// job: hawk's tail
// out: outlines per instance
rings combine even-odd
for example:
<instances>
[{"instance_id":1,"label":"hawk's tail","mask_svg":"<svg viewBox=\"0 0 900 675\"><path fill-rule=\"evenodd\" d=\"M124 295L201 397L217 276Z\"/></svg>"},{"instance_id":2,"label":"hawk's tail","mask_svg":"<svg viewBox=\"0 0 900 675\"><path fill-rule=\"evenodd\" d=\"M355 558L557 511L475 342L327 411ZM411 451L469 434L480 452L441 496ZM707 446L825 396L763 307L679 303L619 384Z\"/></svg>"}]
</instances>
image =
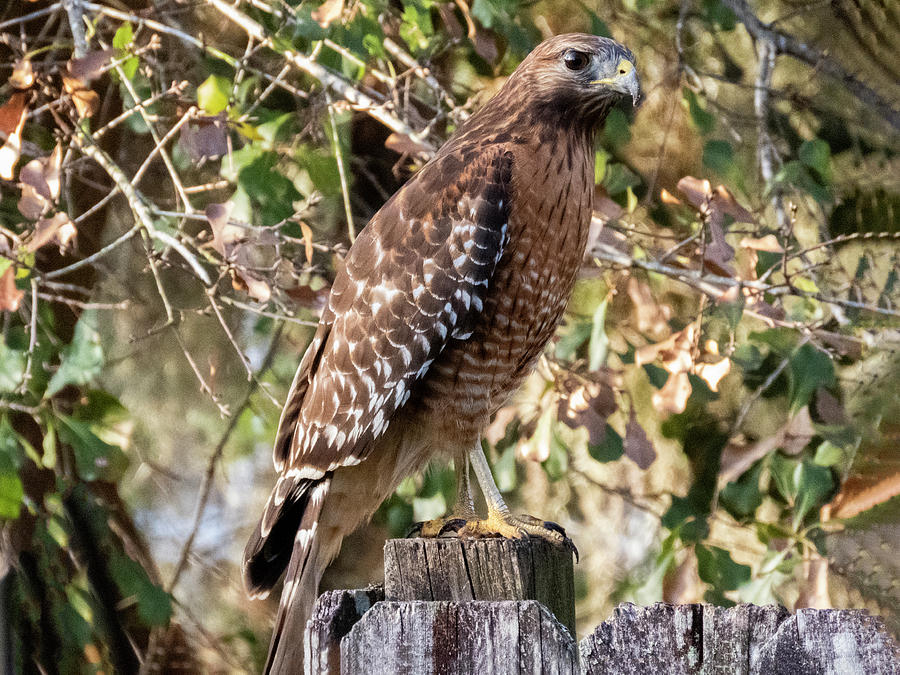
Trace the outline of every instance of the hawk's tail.
<instances>
[{"instance_id":1,"label":"hawk's tail","mask_svg":"<svg viewBox=\"0 0 900 675\"><path fill-rule=\"evenodd\" d=\"M318 584L328 560L321 560L319 539L316 535L321 512L331 481L330 473L319 479L295 481L284 478L280 479L268 501L260 522L245 548L243 564L244 580L250 594L256 597L265 597L287 567L281 598L271 640L265 673L291 673L302 672L305 628L317 596Z\"/></svg>"}]
</instances>

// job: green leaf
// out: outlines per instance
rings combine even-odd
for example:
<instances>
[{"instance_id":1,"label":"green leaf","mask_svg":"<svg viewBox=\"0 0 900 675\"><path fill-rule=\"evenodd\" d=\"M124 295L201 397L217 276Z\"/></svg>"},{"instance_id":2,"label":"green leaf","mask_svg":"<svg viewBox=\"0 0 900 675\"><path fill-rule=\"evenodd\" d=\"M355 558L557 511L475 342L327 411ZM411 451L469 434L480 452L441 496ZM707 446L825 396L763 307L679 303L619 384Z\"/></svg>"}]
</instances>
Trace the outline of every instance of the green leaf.
<instances>
[{"instance_id":1,"label":"green leaf","mask_svg":"<svg viewBox=\"0 0 900 675\"><path fill-rule=\"evenodd\" d=\"M130 22L125 22L115 33L112 43L113 47L120 51L120 57L128 53L133 41L133 30ZM131 56L124 61L121 66L123 73L128 80L133 80L139 66L139 60L136 56Z\"/></svg>"},{"instance_id":2,"label":"green leaf","mask_svg":"<svg viewBox=\"0 0 900 675\"><path fill-rule=\"evenodd\" d=\"M825 467L831 467L842 463L845 457L845 452L843 448L833 444L826 440L821 443L816 450L813 462L818 465Z\"/></svg>"},{"instance_id":3,"label":"green leaf","mask_svg":"<svg viewBox=\"0 0 900 675\"><path fill-rule=\"evenodd\" d=\"M823 204L831 202L831 195L828 188L819 180L811 174L809 168L799 161L792 160L785 163L772 179L772 183L769 187L768 191L781 184L787 184L806 192L819 202Z\"/></svg>"},{"instance_id":4,"label":"green leaf","mask_svg":"<svg viewBox=\"0 0 900 675\"><path fill-rule=\"evenodd\" d=\"M715 128L715 117L701 106L696 93L690 89L684 87L683 92L683 100L687 107L692 121L699 132L704 135L709 133Z\"/></svg>"},{"instance_id":5,"label":"green leaf","mask_svg":"<svg viewBox=\"0 0 900 675\"><path fill-rule=\"evenodd\" d=\"M831 170L830 162L831 158L831 153L829 144L825 141L820 139L814 139L803 143L799 150L799 158L801 162L809 168L815 171L822 182L826 183L830 180Z\"/></svg>"},{"instance_id":6,"label":"green leaf","mask_svg":"<svg viewBox=\"0 0 900 675\"><path fill-rule=\"evenodd\" d=\"M735 14L720 0L703 0L702 5L702 12L707 21L724 31L729 31L734 29L737 22Z\"/></svg>"},{"instance_id":7,"label":"green leaf","mask_svg":"<svg viewBox=\"0 0 900 675\"><path fill-rule=\"evenodd\" d=\"M588 445L588 451L591 457L597 461L604 463L618 460L624 453L623 439L615 430L612 426L607 423L605 429L605 435L602 443L595 445Z\"/></svg>"},{"instance_id":8,"label":"green leaf","mask_svg":"<svg viewBox=\"0 0 900 675\"><path fill-rule=\"evenodd\" d=\"M72 340L62 353L60 366L51 379L44 394L45 399L52 396L69 384L80 385L89 383L100 373L104 362L104 357L99 334L96 328L98 321L97 310L86 310L77 322Z\"/></svg>"},{"instance_id":9,"label":"green leaf","mask_svg":"<svg viewBox=\"0 0 900 675\"><path fill-rule=\"evenodd\" d=\"M759 348L750 343L744 343L737 347L732 355L732 361L738 365L746 372L751 372L761 368L763 361L763 356Z\"/></svg>"},{"instance_id":10,"label":"green leaf","mask_svg":"<svg viewBox=\"0 0 900 675\"><path fill-rule=\"evenodd\" d=\"M110 482L114 482L120 479L128 465L127 458L120 448L109 444L100 439L93 431L89 424L67 417L59 417L60 424L58 432L61 440L72 447L79 476L86 481L102 480Z\"/></svg>"},{"instance_id":11,"label":"green leaf","mask_svg":"<svg viewBox=\"0 0 900 675\"><path fill-rule=\"evenodd\" d=\"M807 458L796 468L795 481L797 492L797 496L794 509L794 528L798 529L811 509L821 506L831 494L835 487L834 478L830 469L816 464Z\"/></svg>"},{"instance_id":12,"label":"green leaf","mask_svg":"<svg viewBox=\"0 0 900 675\"><path fill-rule=\"evenodd\" d=\"M605 331L605 320L608 301L605 298L598 306L593 315L589 346L589 369L596 372L605 362L607 354L609 342L608 337Z\"/></svg>"},{"instance_id":13,"label":"green leaf","mask_svg":"<svg viewBox=\"0 0 900 675\"><path fill-rule=\"evenodd\" d=\"M815 391L820 387L832 387L835 382L834 366L829 356L808 343L800 347L791 358L790 363L791 389L790 387L791 412L796 413L809 403Z\"/></svg>"},{"instance_id":14,"label":"green leaf","mask_svg":"<svg viewBox=\"0 0 900 675\"><path fill-rule=\"evenodd\" d=\"M224 110L228 105L232 83L227 79L217 75L211 75L197 88L197 98L198 104L203 110L212 115L215 115Z\"/></svg>"},{"instance_id":15,"label":"green leaf","mask_svg":"<svg viewBox=\"0 0 900 675\"><path fill-rule=\"evenodd\" d=\"M557 341L555 352L557 358L564 361L568 361L574 359L577 351L591 336L592 332L592 324L585 321L578 321L571 324L567 328L567 332Z\"/></svg>"},{"instance_id":16,"label":"green leaf","mask_svg":"<svg viewBox=\"0 0 900 675\"><path fill-rule=\"evenodd\" d=\"M759 332L754 332L749 335L749 339L760 344L768 346L772 351L781 356L787 356L793 351L798 339L798 332L791 329L785 328L774 328Z\"/></svg>"},{"instance_id":17,"label":"green leaf","mask_svg":"<svg viewBox=\"0 0 900 675\"><path fill-rule=\"evenodd\" d=\"M627 144L631 138L631 133L628 119L625 113L621 110L617 108L612 108L607 116L602 134L603 143L614 150L618 149Z\"/></svg>"},{"instance_id":18,"label":"green leaf","mask_svg":"<svg viewBox=\"0 0 900 675\"><path fill-rule=\"evenodd\" d=\"M777 491L785 501L789 503L793 501L796 495L795 472L798 466L798 462L783 455L777 452L770 455L769 470Z\"/></svg>"},{"instance_id":19,"label":"green leaf","mask_svg":"<svg viewBox=\"0 0 900 675\"><path fill-rule=\"evenodd\" d=\"M608 26L595 12L585 8L588 13L590 21L590 33L593 35L611 38L612 34Z\"/></svg>"},{"instance_id":20,"label":"green leaf","mask_svg":"<svg viewBox=\"0 0 900 675\"><path fill-rule=\"evenodd\" d=\"M130 558L124 555L119 555L112 558L110 562L110 571L116 584L123 596L137 599L138 615L147 626L166 626L172 615L172 597L161 588L153 584L142 566Z\"/></svg>"},{"instance_id":21,"label":"green leaf","mask_svg":"<svg viewBox=\"0 0 900 675\"><path fill-rule=\"evenodd\" d=\"M623 164L612 162L607 164L603 184L610 196L616 196L626 192L629 187L634 187L640 184L640 178Z\"/></svg>"},{"instance_id":22,"label":"green leaf","mask_svg":"<svg viewBox=\"0 0 900 675\"><path fill-rule=\"evenodd\" d=\"M723 140L710 140L704 145L702 161L704 165L708 167L722 176L727 176L734 170L735 166L734 151L730 143Z\"/></svg>"},{"instance_id":23,"label":"green leaf","mask_svg":"<svg viewBox=\"0 0 900 675\"><path fill-rule=\"evenodd\" d=\"M14 392L22 381L24 373L26 361L26 352L7 347L6 343L0 337L0 393L10 393Z\"/></svg>"},{"instance_id":24,"label":"green leaf","mask_svg":"<svg viewBox=\"0 0 900 675\"><path fill-rule=\"evenodd\" d=\"M128 22L124 22L115 33L112 42L112 46L117 49L125 49L131 45L133 40L133 30L131 24Z\"/></svg>"},{"instance_id":25,"label":"green leaf","mask_svg":"<svg viewBox=\"0 0 900 675\"><path fill-rule=\"evenodd\" d=\"M503 493L509 492L515 488L517 484L516 459L515 456L516 445L511 445L504 450L492 467L493 475L498 489Z\"/></svg>"},{"instance_id":26,"label":"green leaf","mask_svg":"<svg viewBox=\"0 0 900 675\"><path fill-rule=\"evenodd\" d=\"M541 464L551 481L556 481L564 477L568 469L568 449L565 444L556 432L554 419L552 426L550 436L550 440L549 457Z\"/></svg>"},{"instance_id":27,"label":"green leaf","mask_svg":"<svg viewBox=\"0 0 900 675\"><path fill-rule=\"evenodd\" d=\"M23 485L17 473L9 469L0 469L0 519L17 519L23 503L24 491Z\"/></svg>"},{"instance_id":28,"label":"green leaf","mask_svg":"<svg viewBox=\"0 0 900 675\"><path fill-rule=\"evenodd\" d=\"M698 563L698 572L701 580L712 585L716 590L721 591L735 590L751 579L751 568L746 565L736 563L731 557L727 550L714 546L696 545L695 550Z\"/></svg>"},{"instance_id":29,"label":"green leaf","mask_svg":"<svg viewBox=\"0 0 900 675\"><path fill-rule=\"evenodd\" d=\"M735 481L729 482L722 490L719 495L722 506L733 516L739 520L751 516L762 503L763 497L760 487L760 479L763 467L763 461L758 461L747 471Z\"/></svg>"}]
</instances>

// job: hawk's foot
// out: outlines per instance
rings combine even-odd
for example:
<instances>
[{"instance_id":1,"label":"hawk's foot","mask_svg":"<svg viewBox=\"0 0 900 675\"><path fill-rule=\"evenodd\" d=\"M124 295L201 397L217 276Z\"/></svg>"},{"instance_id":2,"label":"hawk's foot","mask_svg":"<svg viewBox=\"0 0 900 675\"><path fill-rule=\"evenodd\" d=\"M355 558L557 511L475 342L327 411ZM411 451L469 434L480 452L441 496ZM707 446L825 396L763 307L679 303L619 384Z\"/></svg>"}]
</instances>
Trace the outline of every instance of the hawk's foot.
<instances>
[{"instance_id":1,"label":"hawk's foot","mask_svg":"<svg viewBox=\"0 0 900 675\"><path fill-rule=\"evenodd\" d=\"M458 515L450 515L450 516L414 523L406 534L406 538L433 538L445 536L455 536L468 522L466 517ZM470 518L476 518L476 516L470 516Z\"/></svg>"},{"instance_id":2,"label":"hawk's foot","mask_svg":"<svg viewBox=\"0 0 900 675\"><path fill-rule=\"evenodd\" d=\"M490 514L487 519L472 519L467 521L463 527L458 530L458 537L463 538L489 538L493 537L516 538L536 537L557 545L562 545L572 550L577 555L577 550L563 528L556 523L539 519L525 514L520 515L500 514L495 512Z\"/></svg>"}]
</instances>

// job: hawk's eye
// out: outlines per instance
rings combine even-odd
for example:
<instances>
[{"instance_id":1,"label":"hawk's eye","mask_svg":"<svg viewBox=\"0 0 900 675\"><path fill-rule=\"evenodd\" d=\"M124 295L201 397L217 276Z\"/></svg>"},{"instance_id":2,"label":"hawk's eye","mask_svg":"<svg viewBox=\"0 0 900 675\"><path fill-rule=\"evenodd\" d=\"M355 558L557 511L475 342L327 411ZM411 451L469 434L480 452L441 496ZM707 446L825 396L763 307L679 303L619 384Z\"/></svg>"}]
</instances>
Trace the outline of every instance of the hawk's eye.
<instances>
[{"instance_id":1,"label":"hawk's eye","mask_svg":"<svg viewBox=\"0 0 900 675\"><path fill-rule=\"evenodd\" d=\"M589 56L585 53L580 51L569 49L563 56L564 61L567 68L574 71L578 71L584 69L589 64L590 60Z\"/></svg>"}]
</instances>

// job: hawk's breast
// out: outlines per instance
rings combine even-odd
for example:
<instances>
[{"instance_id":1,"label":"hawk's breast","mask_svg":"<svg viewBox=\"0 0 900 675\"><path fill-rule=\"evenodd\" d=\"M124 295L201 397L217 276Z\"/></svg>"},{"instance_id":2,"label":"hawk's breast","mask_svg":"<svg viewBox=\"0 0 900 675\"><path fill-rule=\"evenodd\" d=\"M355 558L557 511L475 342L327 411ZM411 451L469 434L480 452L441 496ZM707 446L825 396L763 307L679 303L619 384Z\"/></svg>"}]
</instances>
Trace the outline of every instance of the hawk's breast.
<instances>
[{"instance_id":1,"label":"hawk's breast","mask_svg":"<svg viewBox=\"0 0 900 675\"><path fill-rule=\"evenodd\" d=\"M474 441L486 424L490 415L507 400L531 369L562 317L583 256L592 211L593 177L593 156L588 147L567 148L564 143L518 145L513 162L513 203L509 225L509 241L491 279L483 307L470 337L450 342L420 384L411 402L447 433Z\"/></svg>"}]
</instances>

